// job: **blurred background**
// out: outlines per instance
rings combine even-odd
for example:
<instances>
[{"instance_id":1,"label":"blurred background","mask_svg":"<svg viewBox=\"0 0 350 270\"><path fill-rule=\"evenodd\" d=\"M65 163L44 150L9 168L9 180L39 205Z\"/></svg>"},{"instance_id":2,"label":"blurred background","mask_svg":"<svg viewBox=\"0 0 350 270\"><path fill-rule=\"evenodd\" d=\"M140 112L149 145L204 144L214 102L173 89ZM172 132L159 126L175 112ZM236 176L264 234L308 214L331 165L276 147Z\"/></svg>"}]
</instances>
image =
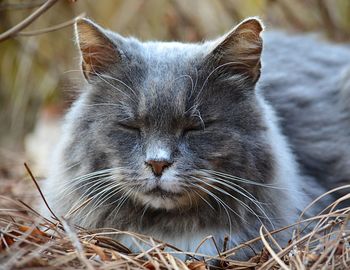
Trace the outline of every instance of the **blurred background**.
<instances>
[{"instance_id":1,"label":"blurred background","mask_svg":"<svg viewBox=\"0 0 350 270\"><path fill-rule=\"evenodd\" d=\"M74 99L83 80L79 68L79 57L74 42L71 20L82 13L104 26L125 35L132 35L144 39L198 41L220 35L227 31L238 22L248 16L259 16L264 20L268 30L277 28L292 32L317 32L321 38L336 42L350 42L350 0L144 0L79 0L75 1L60 0L31 24L15 37L0 42L0 173L9 173L4 169L6 164L20 164L24 161L33 162L37 174L45 175L46 164L51 154L51 147L55 145L60 134L59 123L62 115ZM45 0L0 0L0 34L21 21L43 4ZM69 25L56 31L40 34L36 31L61 24L65 23Z\"/></svg>"}]
</instances>

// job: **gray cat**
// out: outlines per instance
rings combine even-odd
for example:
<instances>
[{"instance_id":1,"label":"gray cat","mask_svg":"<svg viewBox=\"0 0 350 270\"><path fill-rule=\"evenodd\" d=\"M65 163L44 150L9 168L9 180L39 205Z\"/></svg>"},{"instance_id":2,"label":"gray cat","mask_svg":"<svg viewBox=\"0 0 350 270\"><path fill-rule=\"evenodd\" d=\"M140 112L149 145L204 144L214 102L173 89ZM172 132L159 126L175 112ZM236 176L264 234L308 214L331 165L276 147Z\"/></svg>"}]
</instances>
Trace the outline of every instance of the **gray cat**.
<instances>
[{"instance_id":1,"label":"gray cat","mask_svg":"<svg viewBox=\"0 0 350 270\"><path fill-rule=\"evenodd\" d=\"M104 29L87 19L80 19L76 25L77 40L81 51L82 68L87 84L67 115L51 172L44 188L46 196L56 215L69 217L71 222L87 228L107 227L138 232L170 243L185 251L194 251L203 237L213 235L220 244L226 235L230 235L230 244L234 245L257 235L262 223L271 230L296 221L299 214L310 201L329 188L350 182L350 78L345 71L350 59L350 48L326 44L309 37L289 37L285 34L273 32L261 36L262 24L257 18L251 18L244 21L224 36L212 41L193 44L174 42L142 42L133 38L126 38ZM217 255L214 245L207 243L200 248L201 253Z\"/></svg>"}]
</instances>

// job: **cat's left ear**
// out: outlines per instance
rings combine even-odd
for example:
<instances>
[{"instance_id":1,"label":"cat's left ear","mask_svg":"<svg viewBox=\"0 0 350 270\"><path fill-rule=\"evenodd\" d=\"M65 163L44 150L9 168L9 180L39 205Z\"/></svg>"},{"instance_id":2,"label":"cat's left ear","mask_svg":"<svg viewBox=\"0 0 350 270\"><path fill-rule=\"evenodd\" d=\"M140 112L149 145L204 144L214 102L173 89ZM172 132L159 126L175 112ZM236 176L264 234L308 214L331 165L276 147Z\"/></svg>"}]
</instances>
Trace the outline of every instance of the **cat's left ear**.
<instances>
[{"instance_id":1,"label":"cat's left ear","mask_svg":"<svg viewBox=\"0 0 350 270\"><path fill-rule=\"evenodd\" d=\"M104 29L90 20L85 18L76 20L75 28L76 38L81 52L82 60L82 70L85 77L89 82L92 78L100 76L99 74L106 72L110 66L117 64L121 61L121 54L116 45L106 33Z\"/></svg>"},{"instance_id":2,"label":"cat's left ear","mask_svg":"<svg viewBox=\"0 0 350 270\"><path fill-rule=\"evenodd\" d=\"M263 44L260 34L264 27L260 20L256 18L248 18L242 22L221 39L219 40L211 54L211 55L217 63L218 67L220 66L233 74L241 75L244 79L248 79L250 82L255 83L259 79L260 75L261 62L260 61Z\"/></svg>"}]
</instances>

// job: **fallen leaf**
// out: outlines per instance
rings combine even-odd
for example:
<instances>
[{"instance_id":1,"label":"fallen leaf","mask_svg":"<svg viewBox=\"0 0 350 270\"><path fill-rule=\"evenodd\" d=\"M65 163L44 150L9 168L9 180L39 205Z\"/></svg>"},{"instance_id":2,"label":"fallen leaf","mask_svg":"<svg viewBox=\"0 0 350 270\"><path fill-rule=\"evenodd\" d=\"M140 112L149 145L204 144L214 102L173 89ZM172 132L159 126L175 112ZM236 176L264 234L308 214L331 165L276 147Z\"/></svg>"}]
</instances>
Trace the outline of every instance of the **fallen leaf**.
<instances>
[{"instance_id":1,"label":"fallen leaf","mask_svg":"<svg viewBox=\"0 0 350 270\"><path fill-rule=\"evenodd\" d=\"M190 270L207 270L206 264L204 262L200 261L194 261L196 262L191 262L187 265Z\"/></svg>"},{"instance_id":2,"label":"fallen leaf","mask_svg":"<svg viewBox=\"0 0 350 270\"><path fill-rule=\"evenodd\" d=\"M100 247L93 244L89 244L89 247L94 250L95 253L100 257L102 261L107 261L108 259L108 258L103 249L103 248Z\"/></svg>"},{"instance_id":3,"label":"fallen leaf","mask_svg":"<svg viewBox=\"0 0 350 270\"><path fill-rule=\"evenodd\" d=\"M14 244L15 241L14 240L11 236L5 235L3 235L2 239L1 237L0 252L1 252L10 246Z\"/></svg>"},{"instance_id":4,"label":"fallen leaf","mask_svg":"<svg viewBox=\"0 0 350 270\"><path fill-rule=\"evenodd\" d=\"M37 228L32 229L34 228L27 226L20 226L19 225L18 230L22 232L26 232L31 231L30 235L33 236L39 236L50 237L47 234Z\"/></svg>"}]
</instances>

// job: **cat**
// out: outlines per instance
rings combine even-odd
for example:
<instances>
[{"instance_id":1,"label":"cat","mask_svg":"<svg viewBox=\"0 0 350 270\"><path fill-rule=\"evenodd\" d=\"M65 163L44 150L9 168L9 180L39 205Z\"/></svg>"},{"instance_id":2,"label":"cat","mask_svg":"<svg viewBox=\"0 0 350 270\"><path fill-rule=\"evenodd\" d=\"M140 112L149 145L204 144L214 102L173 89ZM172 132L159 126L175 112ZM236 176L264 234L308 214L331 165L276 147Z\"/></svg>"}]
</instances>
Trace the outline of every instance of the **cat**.
<instances>
[{"instance_id":1,"label":"cat","mask_svg":"<svg viewBox=\"0 0 350 270\"><path fill-rule=\"evenodd\" d=\"M278 228L296 221L300 213L310 201L330 188L350 181L350 79L346 72L350 57L350 49L339 45L330 45L307 36L291 36L277 32L263 32L263 23L257 18L247 18L222 37L200 43L162 42L154 41L142 42L134 38L127 38L105 29L88 19L79 19L76 23L76 35L81 54L81 68L87 84L66 116L61 140L58 144L51 170L43 189L49 204L57 216L65 216L74 224L87 228L112 228L145 234L169 243L185 251L195 251L200 241L208 235L213 235L220 246L228 235L232 246L257 236L262 223L269 229ZM214 255L218 252L213 244L206 243L199 249L201 253ZM133 243L123 237L119 239L133 248Z\"/></svg>"}]
</instances>

